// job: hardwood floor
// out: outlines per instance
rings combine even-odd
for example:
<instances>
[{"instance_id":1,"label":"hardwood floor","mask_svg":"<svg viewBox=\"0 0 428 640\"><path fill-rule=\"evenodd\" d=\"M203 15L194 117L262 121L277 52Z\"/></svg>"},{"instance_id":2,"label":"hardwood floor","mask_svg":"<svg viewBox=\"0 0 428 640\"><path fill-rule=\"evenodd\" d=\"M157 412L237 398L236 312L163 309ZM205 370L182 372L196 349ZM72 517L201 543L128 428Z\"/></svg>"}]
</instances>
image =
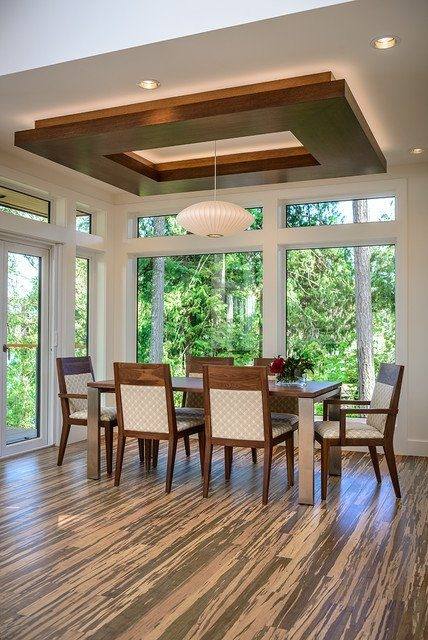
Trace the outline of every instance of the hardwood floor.
<instances>
[{"instance_id":1,"label":"hardwood floor","mask_svg":"<svg viewBox=\"0 0 428 640\"><path fill-rule=\"evenodd\" d=\"M158 468L147 473L140 465L136 442L127 444L121 487L113 489L113 480L86 481L84 444L69 445L62 469L57 467L55 448L5 461L0 466L0 639L5 640L312 640L366 639L397 640L428 638L428 583L427 560L428 530L428 459L407 457L398 461L403 500L397 504L383 458L381 464L383 483L378 487L368 454L344 453L342 479L330 478L327 503L320 503L319 461L316 468L316 507L298 506L296 485L287 491L285 451L279 451L274 458L269 506L261 506L262 464L253 465L250 450L235 450L231 481L225 485L222 451L215 450L210 498L203 500L197 445L193 440L191 460L185 458L183 447L179 451L171 495L164 494L166 446L161 442Z\"/></svg>"}]
</instances>

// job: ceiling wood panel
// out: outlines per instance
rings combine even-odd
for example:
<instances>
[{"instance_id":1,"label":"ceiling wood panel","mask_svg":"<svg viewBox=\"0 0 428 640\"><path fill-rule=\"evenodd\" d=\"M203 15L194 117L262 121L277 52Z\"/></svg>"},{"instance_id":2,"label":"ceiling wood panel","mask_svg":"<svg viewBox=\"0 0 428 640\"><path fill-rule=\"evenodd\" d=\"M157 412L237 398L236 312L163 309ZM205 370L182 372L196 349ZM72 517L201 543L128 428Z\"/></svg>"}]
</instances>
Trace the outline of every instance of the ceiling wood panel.
<instances>
[{"instance_id":1,"label":"ceiling wood panel","mask_svg":"<svg viewBox=\"0 0 428 640\"><path fill-rule=\"evenodd\" d=\"M155 164L132 152L179 145L289 131L294 134L304 147L258 151L220 156L218 160L218 188L286 182L290 181L386 172L386 161L345 81L335 80L330 72L318 74L153 101L38 121L34 129L16 132L15 145L113 185L139 195L146 195L208 189L212 187L213 158L200 158Z\"/></svg>"}]
</instances>

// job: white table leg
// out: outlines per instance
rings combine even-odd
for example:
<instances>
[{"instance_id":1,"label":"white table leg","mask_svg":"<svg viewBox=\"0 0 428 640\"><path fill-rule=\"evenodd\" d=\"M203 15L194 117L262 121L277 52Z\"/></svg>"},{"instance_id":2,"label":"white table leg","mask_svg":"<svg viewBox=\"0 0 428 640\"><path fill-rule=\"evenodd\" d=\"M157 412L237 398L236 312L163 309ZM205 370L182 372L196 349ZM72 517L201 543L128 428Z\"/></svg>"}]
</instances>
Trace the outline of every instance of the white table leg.
<instances>
[{"instance_id":1,"label":"white table leg","mask_svg":"<svg viewBox=\"0 0 428 640\"><path fill-rule=\"evenodd\" d=\"M100 429L99 425L100 409L100 394L97 388L88 387L87 391L88 405L87 434L87 479L100 479Z\"/></svg>"},{"instance_id":2,"label":"white table leg","mask_svg":"<svg viewBox=\"0 0 428 640\"><path fill-rule=\"evenodd\" d=\"M299 398L299 427L298 431L299 451L299 504L314 505L314 401L310 398Z\"/></svg>"}]
</instances>

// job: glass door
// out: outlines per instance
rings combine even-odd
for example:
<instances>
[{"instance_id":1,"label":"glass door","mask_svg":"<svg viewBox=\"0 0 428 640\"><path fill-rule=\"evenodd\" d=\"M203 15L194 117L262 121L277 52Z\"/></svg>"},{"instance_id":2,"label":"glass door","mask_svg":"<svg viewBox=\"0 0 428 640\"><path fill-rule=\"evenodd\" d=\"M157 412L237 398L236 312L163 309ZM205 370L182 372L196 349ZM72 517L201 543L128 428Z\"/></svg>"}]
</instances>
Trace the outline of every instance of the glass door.
<instances>
[{"instance_id":1,"label":"glass door","mask_svg":"<svg viewBox=\"0 0 428 640\"><path fill-rule=\"evenodd\" d=\"M1 341L2 345L1 362L0 455L5 456L47 445L47 421L46 402L48 387L47 383L48 317L47 285L48 251L19 244L0 243L3 268L0 306L1 312Z\"/></svg>"}]
</instances>

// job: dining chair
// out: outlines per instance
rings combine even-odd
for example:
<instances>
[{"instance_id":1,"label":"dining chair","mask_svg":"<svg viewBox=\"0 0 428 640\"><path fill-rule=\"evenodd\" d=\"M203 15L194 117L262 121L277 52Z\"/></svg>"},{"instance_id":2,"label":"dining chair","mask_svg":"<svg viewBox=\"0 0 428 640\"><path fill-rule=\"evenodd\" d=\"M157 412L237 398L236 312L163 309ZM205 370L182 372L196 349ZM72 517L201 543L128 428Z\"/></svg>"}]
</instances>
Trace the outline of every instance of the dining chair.
<instances>
[{"instance_id":1,"label":"dining chair","mask_svg":"<svg viewBox=\"0 0 428 640\"><path fill-rule=\"evenodd\" d=\"M233 447L263 448L264 452L263 485L262 503L267 505L271 470L273 446L285 442L286 447L287 477L289 486L294 485L294 456L293 433L297 426L297 420L284 419L278 414L270 414L267 367L238 367L222 365L203 365L206 432L206 446L205 450L203 495L208 498L213 444L217 444L225 446L225 474L226 480L230 479Z\"/></svg>"},{"instance_id":2,"label":"dining chair","mask_svg":"<svg viewBox=\"0 0 428 640\"><path fill-rule=\"evenodd\" d=\"M203 471L205 436L203 416L195 416L191 409L185 407L175 408L174 403L170 366L166 364L116 363L114 365L115 386L118 420L118 444L114 485L119 486L122 469L125 444L128 437L153 441L153 466L157 465L157 453L160 439L168 441L168 450L166 484L166 493L170 493L171 489L178 440L192 434L198 433L201 467Z\"/></svg>"},{"instance_id":3,"label":"dining chair","mask_svg":"<svg viewBox=\"0 0 428 640\"><path fill-rule=\"evenodd\" d=\"M321 446L321 498L325 501L327 493L329 450L331 446L368 446L377 481L381 484L381 476L376 446L383 447L386 460L396 497L401 499L401 495L393 445L393 439L404 370L404 365L391 364L381 364L376 380L371 400L356 400L332 398L325 401L325 408L324 417L328 417L328 406L333 405L356 405L352 408L340 408L339 421L325 420L314 423L315 439ZM351 415L367 415L366 420L360 419L347 420Z\"/></svg>"},{"instance_id":4,"label":"dining chair","mask_svg":"<svg viewBox=\"0 0 428 640\"><path fill-rule=\"evenodd\" d=\"M87 402L87 383L94 380L94 373L90 355L83 357L60 357L56 358L59 392L62 414L62 427L57 464L62 465L71 426L87 426L88 411ZM106 460L107 464L107 474L112 475L113 439L113 429L117 424L116 409L111 407L100 407L100 425L105 431Z\"/></svg>"},{"instance_id":5,"label":"dining chair","mask_svg":"<svg viewBox=\"0 0 428 640\"><path fill-rule=\"evenodd\" d=\"M298 398L279 395L269 395L269 404L271 413L290 414L294 417L298 418L299 411L298 402ZM264 357L260 357L253 360L253 366L263 366L267 367L268 373L268 380L275 380L276 376L270 373L269 367L275 357L270 358Z\"/></svg>"},{"instance_id":6,"label":"dining chair","mask_svg":"<svg viewBox=\"0 0 428 640\"><path fill-rule=\"evenodd\" d=\"M203 364L218 364L233 365L234 361L233 357L209 357L188 355L186 359L186 377L198 377L202 378L203 374ZM183 393L183 406L194 409L194 414L202 417L204 414L204 397L202 393L188 392ZM186 455L190 457L190 440L188 436L185 436L184 440Z\"/></svg>"}]
</instances>

